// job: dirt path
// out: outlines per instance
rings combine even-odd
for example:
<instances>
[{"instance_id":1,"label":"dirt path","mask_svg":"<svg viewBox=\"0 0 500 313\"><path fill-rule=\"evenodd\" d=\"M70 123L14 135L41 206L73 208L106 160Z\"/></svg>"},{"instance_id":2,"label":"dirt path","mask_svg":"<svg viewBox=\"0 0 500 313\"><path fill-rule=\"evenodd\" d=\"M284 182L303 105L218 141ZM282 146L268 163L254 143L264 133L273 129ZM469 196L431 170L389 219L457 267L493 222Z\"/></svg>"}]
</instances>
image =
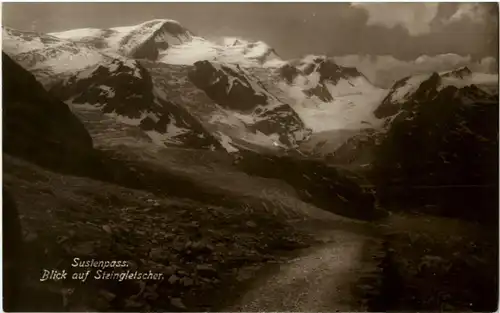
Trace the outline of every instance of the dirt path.
<instances>
[{"instance_id":1,"label":"dirt path","mask_svg":"<svg viewBox=\"0 0 500 313\"><path fill-rule=\"evenodd\" d=\"M360 301L352 294L352 287L358 282L361 277L365 276L368 268L364 256L364 248L373 244L371 237L346 231L330 232L334 242L308 249L300 256L283 265L264 277L256 278L255 284L239 299L235 305L229 307L228 311L357 311L365 309Z\"/></svg>"}]
</instances>

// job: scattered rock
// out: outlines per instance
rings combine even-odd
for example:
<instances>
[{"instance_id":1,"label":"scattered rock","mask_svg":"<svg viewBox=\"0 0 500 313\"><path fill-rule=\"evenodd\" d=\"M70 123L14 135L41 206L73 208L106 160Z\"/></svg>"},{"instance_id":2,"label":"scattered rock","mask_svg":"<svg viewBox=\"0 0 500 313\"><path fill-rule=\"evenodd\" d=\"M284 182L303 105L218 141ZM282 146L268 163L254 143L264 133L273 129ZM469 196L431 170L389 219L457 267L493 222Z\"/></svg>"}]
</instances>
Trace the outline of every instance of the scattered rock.
<instances>
[{"instance_id":1,"label":"scattered rock","mask_svg":"<svg viewBox=\"0 0 500 313\"><path fill-rule=\"evenodd\" d=\"M246 227L247 226L251 228L255 228L257 225L255 222L251 221L247 221L246 223Z\"/></svg>"},{"instance_id":2,"label":"scattered rock","mask_svg":"<svg viewBox=\"0 0 500 313\"><path fill-rule=\"evenodd\" d=\"M167 266L163 268L162 273L166 276L170 276L174 274L175 272L175 271L174 267L170 266Z\"/></svg>"},{"instance_id":3,"label":"scattered rock","mask_svg":"<svg viewBox=\"0 0 500 313\"><path fill-rule=\"evenodd\" d=\"M170 284L174 284L179 281L179 277L174 274L175 275L171 275L168 280L168 281Z\"/></svg>"},{"instance_id":4,"label":"scattered rock","mask_svg":"<svg viewBox=\"0 0 500 313\"><path fill-rule=\"evenodd\" d=\"M99 295L101 295L106 301L110 302L116 298L116 296L115 294L103 289L99 291Z\"/></svg>"},{"instance_id":5,"label":"scattered rock","mask_svg":"<svg viewBox=\"0 0 500 313\"><path fill-rule=\"evenodd\" d=\"M211 265L207 264L200 264L196 266L196 269L199 275L207 277L212 277L217 276L217 272Z\"/></svg>"},{"instance_id":6,"label":"scattered rock","mask_svg":"<svg viewBox=\"0 0 500 313\"><path fill-rule=\"evenodd\" d=\"M129 298L125 300L125 304L124 305L126 309L137 308L143 307L141 306L143 305L139 302Z\"/></svg>"},{"instance_id":7,"label":"scattered rock","mask_svg":"<svg viewBox=\"0 0 500 313\"><path fill-rule=\"evenodd\" d=\"M94 253L94 243L92 242L84 242L72 248L73 253L77 254L78 255L83 255L87 256Z\"/></svg>"},{"instance_id":8,"label":"scattered rock","mask_svg":"<svg viewBox=\"0 0 500 313\"><path fill-rule=\"evenodd\" d=\"M164 248L152 248L150 252L149 253L150 257L155 260L163 260L168 258L168 255Z\"/></svg>"},{"instance_id":9,"label":"scattered rock","mask_svg":"<svg viewBox=\"0 0 500 313\"><path fill-rule=\"evenodd\" d=\"M186 307L180 298L171 298L170 302L172 306L173 306L180 309L184 310L188 309Z\"/></svg>"},{"instance_id":10,"label":"scattered rock","mask_svg":"<svg viewBox=\"0 0 500 313\"><path fill-rule=\"evenodd\" d=\"M180 281L180 283L186 287L192 286L194 283L193 279L192 279L188 277L183 277Z\"/></svg>"},{"instance_id":11,"label":"scattered rock","mask_svg":"<svg viewBox=\"0 0 500 313\"><path fill-rule=\"evenodd\" d=\"M103 230L109 234L112 234L112 230L110 226L109 225L106 225L102 226Z\"/></svg>"}]
</instances>

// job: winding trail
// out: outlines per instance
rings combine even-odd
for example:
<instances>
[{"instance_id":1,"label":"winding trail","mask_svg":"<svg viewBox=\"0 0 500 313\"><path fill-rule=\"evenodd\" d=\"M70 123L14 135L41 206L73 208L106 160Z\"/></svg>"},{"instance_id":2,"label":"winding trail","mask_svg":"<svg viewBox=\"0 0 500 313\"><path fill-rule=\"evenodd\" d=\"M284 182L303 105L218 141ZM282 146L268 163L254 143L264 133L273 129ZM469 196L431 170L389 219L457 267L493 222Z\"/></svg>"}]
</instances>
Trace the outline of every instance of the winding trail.
<instances>
[{"instance_id":1,"label":"winding trail","mask_svg":"<svg viewBox=\"0 0 500 313\"><path fill-rule=\"evenodd\" d=\"M300 256L285 264L280 265L280 268L262 278L257 278L254 285L238 300L236 304L227 309L231 311L348 311L367 311L361 301L353 295L352 288L360 279L374 270L375 262L366 260L364 250L371 249L377 244L371 237L347 231L331 231L334 242L308 249Z\"/></svg>"}]
</instances>

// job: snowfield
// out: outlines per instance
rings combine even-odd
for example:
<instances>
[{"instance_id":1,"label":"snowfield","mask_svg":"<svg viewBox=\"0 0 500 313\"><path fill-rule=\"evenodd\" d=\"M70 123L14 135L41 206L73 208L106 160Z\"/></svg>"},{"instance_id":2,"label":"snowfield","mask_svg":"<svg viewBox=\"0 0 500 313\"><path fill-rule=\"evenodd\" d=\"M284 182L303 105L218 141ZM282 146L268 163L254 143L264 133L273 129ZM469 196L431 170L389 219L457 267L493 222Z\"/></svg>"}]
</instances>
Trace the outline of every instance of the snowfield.
<instances>
[{"instance_id":1,"label":"snowfield","mask_svg":"<svg viewBox=\"0 0 500 313\"><path fill-rule=\"evenodd\" d=\"M322 132L331 130L352 129L379 127L383 121L374 117L373 112L378 106L387 92L381 88L362 93L340 96L335 97L333 101L329 102L324 102L318 99L310 106L311 102L302 101L301 104L293 106L294 109L307 126L315 132Z\"/></svg>"},{"instance_id":2,"label":"snowfield","mask_svg":"<svg viewBox=\"0 0 500 313\"><path fill-rule=\"evenodd\" d=\"M175 43L179 44L190 40L192 36L190 32L182 27L177 21L168 19L158 19L145 22L137 25L120 27L116 27L108 29L98 29L88 28L65 31L49 34L55 37L72 41L93 44L106 53L117 53L127 56L131 54L143 44L151 39Z\"/></svg>"},{"instance_id":3,"label":"snowfield","mask_svg":"<svg viewBox=\"0 0 500 313\"><path fill-rule=\"evenodd\" d=\"M284 62L277 55L272 48L262 42L251 42L241 39L227 38L223 38L224 44L219 44L200 37L193 37L190 41L179 44L173 45L160 53L159 61L168 64L187 65L191 65L198 61L206 60L230 64L237 64L244 67L261 66L273 67L278 66Z\"/></svg>"},{"instance_id":4,"label":"snowfield","mask_svg":"<svg viewBox=\"0 0 500 313\"><path fill-rule=\"evenodd\" d=\"M262 41L252 42L240 38L226 37L212 41L194 35L174 20L164 19L158 19L135 25L105 29L85 28L48 34L54 37L65 40L93 45L102 52L111 55L118 55L130 56L145 43L153 39L157 46L159 54L157 60L168 64L191 65L198 61L205 60L239 64L246 67L259 66L277 67L284 63L272 48Z\"/></svg>"},{"instance_id":5,"label":"snowfield","mask_svg":"<svg viewBox=\"0 0 500 313\"><path fill-rule=\"evenodd\" d=\"M3 50L14 59L22 66L33 73L42 83L49 82L51 78L69 75L100 63L112 59L96 50L67 40L57 38L53 36L31 32L22 32L5 27L2 32Z\"/></svg>"},{"instance_id":6,"label":"snowfield","mask_svg":"<svg viewBox=\"0 0 500 313\"><path fill-rule=\"evenodd\" d=\"M387 90L373 86L364 76L352 76L348 73L339 73L340 77L338 81L334 82L330 80L321 81L319 66L314 60L326 60L325 56L309 55L296 62L296 67L300 73L294 77L292 83L287 83L283 80L276 83L290 103L293 108L308 127L315 133L333 130L350 129L359 129L373 127L379 127L383 121L375 117L373 113L387 93ZM305 91L320 87L326 89L333 99L329 101L322 100L314 95L307 95ZM340 67L339 71L344 70Z\"/></svg>"}]
</instances>

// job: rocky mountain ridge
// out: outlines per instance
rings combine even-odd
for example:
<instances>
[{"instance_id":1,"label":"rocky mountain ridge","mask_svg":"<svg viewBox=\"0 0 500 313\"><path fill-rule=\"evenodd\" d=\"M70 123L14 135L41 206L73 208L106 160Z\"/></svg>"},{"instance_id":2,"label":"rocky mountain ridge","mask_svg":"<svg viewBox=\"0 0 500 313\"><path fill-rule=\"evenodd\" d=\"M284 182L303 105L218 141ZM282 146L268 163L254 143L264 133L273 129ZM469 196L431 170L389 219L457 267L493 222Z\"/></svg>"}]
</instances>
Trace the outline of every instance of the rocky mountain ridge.
<instances>
[{"instance_id":1,"label":"rocky mountain ridge","mask_svg":"<svg viewBox=\"0 0 500 313\"><path fill-rule=\"evenodd\" d=\"M43 35L4 29L7 44L4 49L40 78L51 77L52 91L75 104L90 104L98 107L106 114L113 117L120 123L139 128L156 144L172 144L200 148L221 148L230 152L238 151L234 142L280 150L299 149L305 153L317 153L324 156L332 153L343 154L343 142L352 142L365 133L378 133L388 129L395 114L401 110L401 105L430 75L419 75L402 79L387 91L373 86L364 75L355 68L340 66L325 56L310 55L298 60L283 61L272 48L261 42L249 42L239 38L228 38L222 43L215 43L195 35L175 20L158 19L131 26L102 29L81 29ZM484 83L484 78L466 68L439 74L443 86L454 85L460 88L475 83ZM113 78L114 84L101 84L100 74L86 77L88 71L101 71L110 64L131 64L138 72L122 73ZM49 65L60 59L62 53L50 53L61 47L71 47L76 54L93 55L84 62L72 62L63 70ZM182 61L173 59L185 53L187 48L198 53ZM341 136L333 136L329 139L328 133L343 132ZM145 75L145 82L138 76L133 80L134 75ZM80 94L73 89L80 85ZM146 99L147 104L141 103L142 96ZM36 56L26 60L26 55Z\"/></svg>"}]
</instances>

